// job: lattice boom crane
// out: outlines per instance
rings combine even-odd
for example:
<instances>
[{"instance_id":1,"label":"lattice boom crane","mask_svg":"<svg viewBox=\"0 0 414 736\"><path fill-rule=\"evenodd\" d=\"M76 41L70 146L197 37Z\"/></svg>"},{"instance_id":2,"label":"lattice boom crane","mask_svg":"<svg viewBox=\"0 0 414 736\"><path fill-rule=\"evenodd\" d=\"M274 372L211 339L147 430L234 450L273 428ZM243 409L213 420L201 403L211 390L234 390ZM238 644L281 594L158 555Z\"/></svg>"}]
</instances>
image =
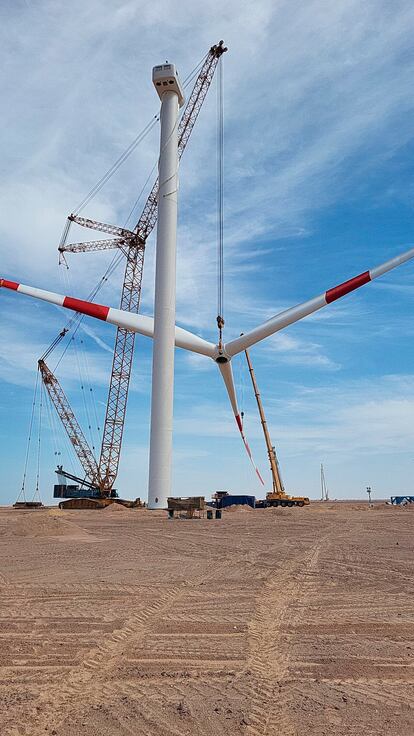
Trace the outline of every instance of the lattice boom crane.
<instances>
[{"instance_id":1,"label":"lattice boom crane","mask_svg":"<svg viewBox=\"0 0 414 736\"><path fill-rule=\"evenodd\" d=\"M72 222L84 227L111 235L110 239L81 243L66 244L64 241L59 247L59 253L69 252L78 253L105 250L115 248L121 249L126 257L126 263L120 303L120 309L128 312L138 313L139 309L146 242L157 221L157 210L158 180L157 178L148 197L141 216L134 231L71 214L68 218L68 225ZM135 332L118 326L116 336L101 450L98 466L98 485L103 495L109 495L115 481L118 470L134 350ZM180 159L184 151L213 78L219 59L227 49L221 40L217 45L212 46L205 59L185 108L179 124L178 135L178 154ZM65 415L58 412L65 426ZM77 453L82 464L81 456Z\"/></svg>"},{"instance_id":2,"label":"lattice boom crane","mask_svg":"<svg viewBox=\"0 0 414 736\"><path fill-rule=\"evenodd\" d=\"M67 398L58 380L48 367L43 359L39 359L38 364L43 383L67 433L70 441L78 457L88 479L94 485L98 485L99 471L98 466L94 455L71 408Z\"/></svg>"}]
</instances>

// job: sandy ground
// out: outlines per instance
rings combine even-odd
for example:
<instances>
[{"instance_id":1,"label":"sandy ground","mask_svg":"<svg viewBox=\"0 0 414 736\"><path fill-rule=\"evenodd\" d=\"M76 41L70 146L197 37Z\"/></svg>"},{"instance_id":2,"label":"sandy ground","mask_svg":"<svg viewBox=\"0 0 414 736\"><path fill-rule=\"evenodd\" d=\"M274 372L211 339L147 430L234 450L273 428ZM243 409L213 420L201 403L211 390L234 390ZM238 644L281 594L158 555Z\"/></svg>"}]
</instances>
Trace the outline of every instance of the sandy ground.
<instances>
[{"instance_id":1,"label":"sandy ground","mask_svg":"<svg viewBox=\"0 0 414 736\"><path fill-rule=\"evenodd\" d=\"M414 509L395 509L382 505L368 511L367 504L313 504L310 508L227 512L221 520L168 521L163 513L121 509L98 511L0 511L0 736L79 736L208 736L248 734L254 736L352 736L414 736L414 669L413 536Z\"/></svg>"}]
</instances>

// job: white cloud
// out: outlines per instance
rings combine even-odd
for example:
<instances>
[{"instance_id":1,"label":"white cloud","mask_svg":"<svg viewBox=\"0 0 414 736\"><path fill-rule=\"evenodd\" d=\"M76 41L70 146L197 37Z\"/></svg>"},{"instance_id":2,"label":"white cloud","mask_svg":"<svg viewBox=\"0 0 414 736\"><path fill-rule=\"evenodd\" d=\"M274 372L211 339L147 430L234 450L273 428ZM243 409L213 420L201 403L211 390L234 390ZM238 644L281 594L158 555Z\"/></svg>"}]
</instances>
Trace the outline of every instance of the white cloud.
<instances>
[{"instance_id":1,"label":"white cloud","mask_svg":"<svg viewBox=\"0 0 414 736\"><path fill-rule=\"evenodd\" d=\"M365 177L373 178L411 137L414 104L412 100L414 7L406 0L393 3L349 0L278 3L268 0L252 3L184 0L173 8L164 0L152 4L131 0L60 3L43 0L35 6L14 3L4 10L0 36L6 62L0 71L0 87L3 101L0 200L1 275L85 297L112 259L112 253L71 256L69 276L57 267L56 248L66 216L159 107L150 80L151 65L160 58L174 59L185 77L212 43L223 37L230 49L224 60L226 137L225 144L226 336L232 336L333 284L324 283L327 264L341 280L360 268L380 262L383 255L363 232L355 249L338 255L334 242L324 242L310 255L319 280L307 276L309 240L319 214L340 200L363 199ZM303 396L294 386L303 367L333 380L339 373L343 345L370 344L387 330L410 334L409 317L400 317L397 298L385 312L387 294L411 299L405 276L390 276L369 298L369 304L358 297L328 309L256 350L261 366L270 374L276 365L293 373L284 405L284 457L331 449L365 447L367 440L352 427L358 416L375 439L366 451L372 454L379 443L394 452L410 443L398 431L398 415L409 438L408 420L411 404L379 380L380 398L361 403L361 387L348 383L348 414L341 402L343 386L335 393ZM179 250L178 257L178 321L211 339L216 336L215 185L215 89L210 91L181 166ZM34 305L13 294L6 302L2 295L1 378L9 382L30 386L36 360L64 322L54 309L48 324ZM121 225L157 157L158 133L156 129L86 210L86 215ZM180 371L203 372L199 390L204 413L213 415L209 432L233 436L232 420L225 405L221 414L209 392L208 362L186 356L179 365ZM109 354L114 336L85 321L92 380L103 387L109 375L108 355L101 361L91 341ZM142 299L143 312L152 313L154 258L153 238L148 244ZM188 412L188 399L182 397L185 417L177 416L177 437L204 426L202 414ZM100 291L98 302L118 305L123 263ZM150 350L144 345L132 387L148 393ZM408 200L405 183L397 181L379 186L375 199ZM239 464L240 448L236 439L227 464ZM319 415L339 417L325 426ZM72 383L71 371L67 367L60 376ZM394 240L383 259L393 256Z\"/></svg>"}]
</instances>

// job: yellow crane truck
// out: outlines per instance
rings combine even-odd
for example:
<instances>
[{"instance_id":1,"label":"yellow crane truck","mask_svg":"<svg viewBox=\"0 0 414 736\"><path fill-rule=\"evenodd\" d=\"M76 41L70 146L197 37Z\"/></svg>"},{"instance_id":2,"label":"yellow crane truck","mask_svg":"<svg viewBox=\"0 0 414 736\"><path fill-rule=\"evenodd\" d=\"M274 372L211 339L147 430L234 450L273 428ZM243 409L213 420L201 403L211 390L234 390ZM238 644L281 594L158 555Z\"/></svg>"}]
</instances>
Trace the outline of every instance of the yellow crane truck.
<instances>
[{"instance_id":1,"label":"yellow crane truck","mask_svg":"<svg viewBox=\"0 0 414 736\"><path fill-rule=\"evenodd\" d=\"M286 493L282 480L275 448L272 444L268 429L263 407L255 376L248 351L246 349L245 353L251 379L258 408L266 444L272 477L272 482L273 486L272 491L267 493L263 506L274 506L291 507L295 506L302 507L310 504L309 498L304 496L292 496ZM256 502L256 507L261 506L262 502Z\"/></svg>"}]
</instances>

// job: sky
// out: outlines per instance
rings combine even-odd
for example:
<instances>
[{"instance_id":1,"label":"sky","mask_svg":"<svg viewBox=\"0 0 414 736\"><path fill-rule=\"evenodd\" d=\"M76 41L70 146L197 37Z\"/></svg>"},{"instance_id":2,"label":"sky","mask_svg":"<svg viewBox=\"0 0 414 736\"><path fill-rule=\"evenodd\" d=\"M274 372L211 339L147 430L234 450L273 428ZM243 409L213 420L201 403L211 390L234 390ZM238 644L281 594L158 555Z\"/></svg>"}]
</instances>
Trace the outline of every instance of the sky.
<instances>
[{"instance_id":1,"label":"sky","mask_svg":"<svg viewBox=\"0 0 414 736\"><path fill-rule=\"evenodd\" d=\"M1 66L0 205L1 277L85 299L111 262L112 252L68 256L69 270L58 263L57 248L67 216L159 110L158 99L151 81L152 67L167 60L176 64L184 80L213 44L223 38L229 49L223 60L224 92L224 296L225 338L230 339L279 312L413 247L413 147L414 7L409 1L258 0L253 2L183 0L173 5L162 0L91 0L84 2L5 0L0 5ZM411 491L414 466L414 368L413 361L414 265L409 263L251 349L251 356L287 491L319 498L322 462L331 498L366 498L366 486L372 486L374 499ZM14 502L21 488L27 452L26 497L35 491L38 462L41 499L51 503L57 461L71 472L80 473L61 426L38 391L28 454L27 449L38 361L71 315L56 307L2 290L0 294L0 446L2 473L0 503ZM218 489L264 496L243 449L218 371L211 360L176 350L173 495L209 495ZM214 80L180 165L177 283L177 323L214 342L217 336L217 171L217 86ZM104 416L115 328L85 317L76 335L48 357L86 434L97 450ZM149 339L138 336L117 489L122 497L147 497L152 345ZM122 226L157 162L159 129L158 124L81 214ZM233 365L247 435L269 490L271 482L263 437L245 362L238 356ZM155 234L146 246L141 313L153 314ZM119 306L123 262L99 291L99 302ZM147 185L129 224L137 222L149 189ZM72 228L71 240L93 239L91 232Z\"/></svg>"}]
</instances>

